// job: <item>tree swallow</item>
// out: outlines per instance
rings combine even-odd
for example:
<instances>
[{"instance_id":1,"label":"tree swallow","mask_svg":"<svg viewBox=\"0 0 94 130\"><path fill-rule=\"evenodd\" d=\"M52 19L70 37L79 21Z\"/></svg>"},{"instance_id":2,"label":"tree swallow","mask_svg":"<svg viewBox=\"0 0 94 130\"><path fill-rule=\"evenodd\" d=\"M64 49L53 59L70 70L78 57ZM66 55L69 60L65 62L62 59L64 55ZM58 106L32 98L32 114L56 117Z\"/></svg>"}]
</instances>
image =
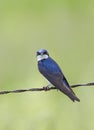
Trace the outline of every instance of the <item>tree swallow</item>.
<instances>
[{"instance_id":1,"label":"tree swallow","mask_svg":"<svg viewBox=\"0 0 94 130\"><path fill-rule=\"evenodd\" d=\"M73 101L75 101L75 100L79 102L80 101L79 97L78 99L70 86L61 70L57 63L50 57L47 51L48 50L42 49L41 49L37 51L37 58L38 64L38 68L41 74L53 85L62 92L66 95Z\"/></svg>"}]
</instances>

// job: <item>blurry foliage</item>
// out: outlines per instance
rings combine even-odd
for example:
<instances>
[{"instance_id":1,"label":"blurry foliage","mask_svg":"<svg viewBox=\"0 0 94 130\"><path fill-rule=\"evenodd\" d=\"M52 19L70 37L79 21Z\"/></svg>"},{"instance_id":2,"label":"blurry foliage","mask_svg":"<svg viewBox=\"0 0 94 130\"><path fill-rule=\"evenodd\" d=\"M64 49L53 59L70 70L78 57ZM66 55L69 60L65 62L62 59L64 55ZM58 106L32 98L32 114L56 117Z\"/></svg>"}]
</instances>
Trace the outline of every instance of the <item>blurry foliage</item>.
<instances>
[{"instance_id":1,"label":"blurry foliage","mask_svg":"<svg viewBox=\"0 0 94 130\"><path fill-rule=\"evenodd\" d=\"M94 52L94 2L91 0L81 0L77 1L73 0L47 0L49 1L41 0L19 0L4 0L0 2L0 90L4 90L20 88L26 88L39 87L43 86L47 84L46 80L41 76L37 69L36 55L36 51L41 48L47 49L52 57L58 62L62 69L70 84L83 83L94 81L94 71L93 73L94 60L93 58ZM69 100L66 96L58 91L44 92L40 92L17 94L13 94L0 96L0 130L45 130L53 130L51 129L57 130L61 129L68 130L94 130L93 116L94 110L94 104L92 99L94 98L94 88L86 87L81 88L79 87L74 90L77 95L82 101L79 103L74 103Z\"/></svg>"}]
</instances>

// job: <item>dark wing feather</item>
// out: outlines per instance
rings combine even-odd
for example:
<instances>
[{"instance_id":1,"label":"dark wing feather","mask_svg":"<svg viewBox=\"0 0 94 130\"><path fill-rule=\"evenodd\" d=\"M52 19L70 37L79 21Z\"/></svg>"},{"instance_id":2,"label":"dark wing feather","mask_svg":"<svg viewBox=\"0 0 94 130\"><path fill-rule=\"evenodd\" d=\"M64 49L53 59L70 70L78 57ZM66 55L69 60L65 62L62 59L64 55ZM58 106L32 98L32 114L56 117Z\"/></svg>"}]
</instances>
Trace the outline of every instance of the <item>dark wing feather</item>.
<instances>
[{"instance_id":1,"label":"dark wing feather","mask_svg":"<svg viewBox=\"0 0 94 130\"><path fill-rule=\"evenodd\" d=\"M75 94L67 81L64 75L63 78L63 84L65 84L65 86L71 90L74 95L75 95Z\"/></svg>"}]
</instances>

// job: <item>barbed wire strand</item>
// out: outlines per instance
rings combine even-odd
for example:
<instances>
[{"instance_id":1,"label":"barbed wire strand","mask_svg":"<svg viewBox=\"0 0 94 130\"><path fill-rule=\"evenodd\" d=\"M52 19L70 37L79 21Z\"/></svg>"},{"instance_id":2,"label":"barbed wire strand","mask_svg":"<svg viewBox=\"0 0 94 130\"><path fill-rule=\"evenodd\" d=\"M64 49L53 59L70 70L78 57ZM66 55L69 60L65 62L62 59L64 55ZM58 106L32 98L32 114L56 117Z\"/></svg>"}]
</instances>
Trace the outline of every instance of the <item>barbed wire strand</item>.
<instances>
[{"instance_id":1,"label":"barbed wire strand","mask_svg":"<svg viewBox=\"0 0 94 130\"><path fill-rule=\"evenodd\" d=\"M47 91L56 89L58 88L45 86L41 88L34 88L24 89L10 90L6 91L8 90L2 91L0 91L0 95L12 93L17 93L28 92L29 90L29 92L33 91L31 92L36 91ZM90 83L82 84L79 84L71 85L72 89L73 88L84 86L94 86L94 82Z\"/></svg>"}]
</instances>

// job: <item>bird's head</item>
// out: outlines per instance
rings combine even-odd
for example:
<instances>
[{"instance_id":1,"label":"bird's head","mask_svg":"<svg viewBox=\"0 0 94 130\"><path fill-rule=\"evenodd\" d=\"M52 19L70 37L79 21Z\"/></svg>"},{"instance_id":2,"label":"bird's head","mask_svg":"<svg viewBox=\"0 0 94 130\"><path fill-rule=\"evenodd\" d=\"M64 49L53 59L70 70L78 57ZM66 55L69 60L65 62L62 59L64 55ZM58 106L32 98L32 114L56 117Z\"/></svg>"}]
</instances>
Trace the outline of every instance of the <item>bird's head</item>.
<instances>
[{"instance_id":1,"label":"bird's head","mask_svg":"<svg viewBox=\"0 0 94 130\"><path fill-rule=\"evenodd\" d=\"M40 61L48 58L49 56L48 52L46 51L48 50L42 49L41 49L37 51L37 61Z\"/></svg>"}]
</instances>

